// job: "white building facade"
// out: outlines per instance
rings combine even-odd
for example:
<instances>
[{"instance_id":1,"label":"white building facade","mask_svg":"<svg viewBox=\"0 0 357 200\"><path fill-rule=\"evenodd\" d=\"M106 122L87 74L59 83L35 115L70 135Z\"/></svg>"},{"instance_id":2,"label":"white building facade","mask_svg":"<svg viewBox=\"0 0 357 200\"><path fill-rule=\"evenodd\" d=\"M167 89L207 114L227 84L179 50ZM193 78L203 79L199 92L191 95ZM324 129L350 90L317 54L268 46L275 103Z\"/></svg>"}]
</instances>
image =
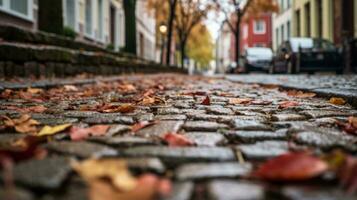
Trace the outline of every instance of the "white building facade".
<instances>
[{"instance_id":1,"label":"white building facade","mask_svg":"<svg viewBox=\"0 0 357 200\"><path fill-rule=\"evenodd\" d=\"M64 26L73 30L78 34L80 38L92 41L100 44L107 45L111 44L113 49L118 50L125 46L125 21L124 12L122 4L122 0L63 0L63 16Z\"/></svg>"},{"instance_id":2,"label":"white building facade","mask_svg":"<svg viewBox=\"0 0 357 200\"><path fill-rule=\"evenodd\" d=\"M147 7L146 1L137 1L136 10L136 15L137 43L137 53L138 57L139 57L149 60L157 61L156 48L156 22L153 11L150 11Z\"/></svg>"},{"instance_id":3,"label":"white building facade","mask_svg":"<svg viewBox=\"0 0 357 200\"><path fill-rule=\"evenodd\" d=\"M219 73L225 73L228 67L231 63L230 55L231 41L231 32L228 26L228 24L224 23L221 28L217 39L216 42L216 72Z\"/></svg>"},{"instance_id":4,"label":"white building facade","mask_svg":"<svg viewBox=\"0 0 357 200\"><path fill-rule=\"evenodd\" d=\"M292 9L293 4L293 0L278 0L279 5L280 9L279 13L275 14L273 14L273 50L274 48L275 52L282 42L288 39L292 36L292 27L293 7Z\"/></svg>"}]
</instances>

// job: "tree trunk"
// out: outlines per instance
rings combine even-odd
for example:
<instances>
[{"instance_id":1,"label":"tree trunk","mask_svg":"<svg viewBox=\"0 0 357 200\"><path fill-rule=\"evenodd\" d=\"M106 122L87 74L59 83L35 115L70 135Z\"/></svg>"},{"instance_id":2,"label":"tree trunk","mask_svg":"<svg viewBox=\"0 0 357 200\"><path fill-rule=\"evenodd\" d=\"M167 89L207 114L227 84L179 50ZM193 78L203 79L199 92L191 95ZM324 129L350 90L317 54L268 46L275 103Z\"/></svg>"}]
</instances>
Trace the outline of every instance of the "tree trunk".
<instances>
[{"instance_id":1,"label":"tree trunk","mask_svg":"<svg viewBox=\"0 0 357 200\"><path fill-rule=\"evenodd\" d=\"M235 39L235 59L237 66L239 62L240 52L240 34L241 28L240 30L241 19L242 15L241 17L241 11L239 10L236 12L237 16L236 24Z\"/></svg>"},{"instance_id":2,"label":"tree trunk","mask_svg":"<svg viewBox=\"0 0 357 200\"><path fill-rule=\"evenodd\" d=\"M173 25L175 17L175 13L176 9L177 0L168 0L170 5L170 13L168 21L168 26L167 43L166 60L166 64L169 65L171 64L171 47L172 43L173 29Z\"/></svg>"},{"instance_id":3,"label":"tree trunk","mask_svg":"<svg viewBox=\"0 0 357 200\"><path fill-rule=\"evenodd\" d=\"M181 52L181 68L184 69L184 62L186 55L185 49L186 43L186 41L181 41L181 46L180 44L181 50L180 48Z\"/></svg>"},{"instance_id":4,"label":"tree trunk","mask_svg":"<svg viewBox=\"0 0 357 200\"><path fill-rule=\"evenodd\" d=\"M125 15L125 51L132 54L137 55L137 48L136 41L137 43L136 36L136 0L124 0L123 3Z\"/></svg>"}]
</instances>

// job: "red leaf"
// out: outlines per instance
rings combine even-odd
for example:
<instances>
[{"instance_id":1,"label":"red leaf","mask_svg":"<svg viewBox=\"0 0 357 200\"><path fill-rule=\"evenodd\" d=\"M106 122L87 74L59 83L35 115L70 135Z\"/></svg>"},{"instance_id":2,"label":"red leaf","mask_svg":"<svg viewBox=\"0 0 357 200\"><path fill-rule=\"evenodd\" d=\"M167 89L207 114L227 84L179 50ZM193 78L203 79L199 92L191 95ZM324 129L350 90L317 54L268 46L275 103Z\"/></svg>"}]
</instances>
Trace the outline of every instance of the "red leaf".
<instances>
[{"instance_id":1,"label":"red leaf","mask_svg":"<svg viewBox=\"0 0 357 200\"><path fill-rule=\"evenodd\" d=\"M110 127L109 125L96 125L88 128L72 127L69 134L72 140L77 141L85 139L91 136L101 136L105 135Z\"/></svg>"},{"instance_id":2,"label":"red leaf","mask_svg":"<svg viewBox=\"0 0 357 200\"><path fill-rule=\"evenodd\" d=\"M135 133L136 132L146 127L153 125L157 123L156 121L148 122L150 121L142 121L140 122L135 124L131 127L131 131Z\"/></svg>"},{"instance_id":3,"label":"red leaf","mask_svg":"<svg viewBox=\"0 0 357 200\"><path fill-rule=\"evenodd\" d=\"M347 124L341 121L336 121L336 124L340 127L347 133L357 135L357 117L350 117L349 116Z\"/></svg>"},{"instance_id":4,"label":"red leaf","mask_svg":"<svg viewBox=\"0 0 357 200\"><path fill-rule=\"evenodd\" d=\"M280 102L279 105L279 109L284 109L297 106L299 105L299 103L295 101L282 101L284 102Z\"/></svg>"},{"instance_id":5,"label":"red leaf","mask_svg":"<svg viewBox=\"0 0 357 200\"><path fill-rule=\"evenodd\" d=\"M211 105L211 102L209 96L206 96L206 97L202 102L201 104L204 105Z\"/></svg>"},{"instance_id":6,"label":"red leaf","mask_svg":"<svg viewBox=\"0 0 357 200\"><path fill-rule=\"evenodd\" d=\"M186 137L182 135L174 133L168 133L163 136L163 140L167 142L169 146L179 147L182 146L193 146L194 144L193 142Z\"/></svg>"},{"instance_id":7,"label":"red leaf","mask_svg":"<svg viewBox=\"0 0 357 200\"><path fill-rule=\"evenodd\" d=\"M255 176L259 178L268 180L273 181L297 181L306 180L317 176L325 172L328 168L328 164L320 159L313 156L307 152L298 152L296 153L290 153L279 156L268 161L262 164L253 174Z\"/></svg>"},{"instance_id":8,"label":"red leaf","mask_svg":"<svg viewBox=\"0 0 357 200\"><path fill-rule=\"evenodd\" d=\"M346 188L349 193L353 193L357 191L357 159L350 156L345 157L345 161L339 170L339 177L341 185Z\"/></svg>"}]
</instances>

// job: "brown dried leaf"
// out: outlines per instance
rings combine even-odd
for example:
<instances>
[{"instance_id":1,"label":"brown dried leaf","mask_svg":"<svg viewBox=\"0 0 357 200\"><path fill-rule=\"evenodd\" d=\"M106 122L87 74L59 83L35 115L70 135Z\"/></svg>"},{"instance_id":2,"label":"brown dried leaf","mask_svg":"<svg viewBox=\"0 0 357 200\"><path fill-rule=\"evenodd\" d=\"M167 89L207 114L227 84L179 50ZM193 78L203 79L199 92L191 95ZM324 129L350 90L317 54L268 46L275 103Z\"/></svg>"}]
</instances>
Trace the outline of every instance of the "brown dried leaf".
<instances>
[{"instance_id":1,"label":"brown dried leaf","mask_svg":"<svg viewBox=\"0 0 357 200\"><path fill-rule=\"evenodd\" d=\"M311 98L316 96L316 93L308 92L299 91L295 90L291 90L287 92L287 95L292 97L301 98Z\"/></svg>"},{"instance_id":2,"label":"brown dried leaf","mask_svg":"<svg viewBox=\"0 0 357 200\"><path fill-rule=\"evenodd\" d=\"M346 102L343 98L333 97L332 98L331 97L329 101L331 104L338 105L342 105L346 104Z\"/></svg>"}]
</instances>

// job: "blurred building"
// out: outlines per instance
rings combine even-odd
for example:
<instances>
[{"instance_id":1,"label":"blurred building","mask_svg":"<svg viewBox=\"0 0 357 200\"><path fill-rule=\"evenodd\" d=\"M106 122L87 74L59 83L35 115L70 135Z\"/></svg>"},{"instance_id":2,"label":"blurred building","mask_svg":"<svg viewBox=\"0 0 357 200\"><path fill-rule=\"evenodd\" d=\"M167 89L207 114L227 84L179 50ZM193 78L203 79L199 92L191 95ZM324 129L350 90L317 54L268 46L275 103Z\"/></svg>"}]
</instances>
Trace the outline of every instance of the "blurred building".
<instances>
[{"instance_id":1,"label":"blurred building","mask_svg":"<svg viewBox=\"0 0 357 200\"><path fill-rule=\"evenodd\" d=\"M121 0L63 0L63 18L64 26L73 30L77 33L79 38L89 41L94 42L105 45L111 45L113 49L117 50L125 45L124 42L125 38L124 37L125 29L124 12Z\"/></svg>"},{"instance_id":2,"label":"blurred building","mask_svg":"<svg viewBox=\"0 0 357 200\"><path fill-rule=\"evenodd\" d=\"M240 49L242 53L246 48L253 47L266 47L271 48L272 46L272 14L270 13L265 13L258 17L254 17L246 19L241 23L241 38ZM233 45L233 50L234 48L235 40L233 35L231 44Z\"/></svg>"},{"instance_id":3,"label":"blurred building","mask_svg":"<svg viewBox=\"0 0 357 200\"><path fill-rule=\"evenodd\" d=\"M149 10L148 9L145 1L137 1L136 9L137 37L137 55L148 60L155 60L157 59L156 54L156 22L154 14Z\"/></svg>"},{"instance_id":4,"label":"blurred building","mask_svg":"<svg viewBox=\"0 0 357 200\"><path fill-rule=\"evenodd\" d=\"M348 38L357 37L357 2L354 0L295 0L293 3L293 35L299 37L306 37L323 38L332 41L338 45L342 45L344 38Z\"/></svg>"},{"instance_id":5,"label":"blurred building","mask_svg":"<svg viewBox=\"0 0 357 200\"><path fill-rule=\"evenodd\" d=\"M116 50L119 50L125 46L125 18L123 4L123 0L55 0L63 5L62 12L55 16L62 18L64 32L68 33L71 32L76 35L76 39L93 43ZM0 24L8 24L35 31L39 30L39 11L47 8L41 8L41 1L51 1L49 0L0 0ZM155 60L155 45L156 41L155 36L155 18L147 8L145 1L137 1L136 9L137 29L137 55L148 60ZM54 20L53 18L45 18L46 22ZM54 9L60 11L60 9Z\"/></svg>"},{"instance_id":6,"label":"blurred building","mask_svg":"<svg viewBox=\"0 0 357 200\"><path fill-rule=\"evenodd\" d=\"M38 11L38 1L36 0L27 0L23 1L11 0L0 0L0 24L8 24L17 26L33 30L37 30L38 25L37 21Z\"/></svg>"},{"instance_id":7,"label":"blurred building","mask_svg":"<svg viewBox=\"0 0 357 200\"><path fill-rule=\"evenodd\" d=\"M292 0L278 0L279 8L279 13L274 13L272 22L273 26L273 39L272 37L273 43L273 49L275 50L279 47L282 42L290 38L292 34L292 20L293 10L292 6L293 2Z\"/></svg>"},{"instance_id":8,"label":"blurred building","mask_svg":"<svg viewBox=\"0 0 357 200\"><path fill-rule=\"evenodd\" d=\"M222 73L226 72L226 70L231 63L230 51L231 45L231 31L227 23L223 23L219 31L219 33L218 37L216 41L216 72L218 73Z\"/></svg>"}]
</instances>

